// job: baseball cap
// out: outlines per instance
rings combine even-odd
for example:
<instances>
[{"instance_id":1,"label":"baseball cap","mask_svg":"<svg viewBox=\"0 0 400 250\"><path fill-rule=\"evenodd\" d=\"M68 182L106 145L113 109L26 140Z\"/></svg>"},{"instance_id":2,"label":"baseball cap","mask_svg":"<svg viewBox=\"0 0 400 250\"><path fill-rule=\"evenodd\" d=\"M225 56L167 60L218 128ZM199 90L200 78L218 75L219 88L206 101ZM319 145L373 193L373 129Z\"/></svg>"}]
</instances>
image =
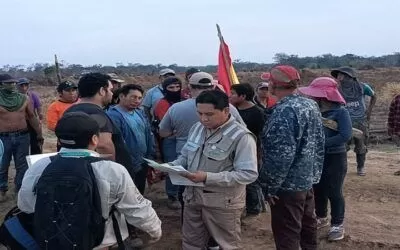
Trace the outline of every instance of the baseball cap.
<instances>
[{"instance_id":1,"label":"baseball cap","mask_svg":"<svg viewBox=\"0 0 400 250\"><path fill-rule=\"evenodd\" d=\"M0 74L0 83L15 83L18 81L11 76L12 75L6 74Z\"/></svg>"},{"instance_id":2,"label":"baseball cap","mask_svg":"<svg viewBox=\"0 0 400 250\"><path fill-rule=\"evenodd\" d=\"M72 148L87 147L88 142L94 135L99 134L100 130L99 124L94 118L87 114L82 112L71 112L64 114L58 122L55 128L55 133L58 139L60 144L68 148Z\"/></svg>"},{"instance_id":3,"label":"baseball cap","mask_svg":"<svg viewBox=\"0 0 400 250\"><path fill-rule=\"evenodd\" d=\"M268 88L269 87L269 83L267 82L261 82L257 85L257 89L264 88Z\"/></svg>"},{"instance_id":4,"label":"baseball cap","mask_svg":"<svg viewBox=\"0 0 400 250\"><path fill-rule=\"evenodd\" d=\"M270 74L270 80L274 85L278 85L288 87L292 87L293 85L292 81L299 80L300 80L300 75L298 71L293 67L288 65L280 65L271 69Z\"/></svg>"},{"instance_id":5,"label":"baseball cap","mask_svg":"<svg viewBox=\"0 0 400 250\"><path fill-rule=\"evenodd\" d=\"M59 92L63 92L61 91L71 89L76 89L79 87L76 84L70 81L63 81L65 82L61 82L57 87L57 91Z\"/></svg>"},{"instance_id":6,"label":"baseball cap","mask_svg":"<svg viewBox=\"0 0 400 250\"><path fill-rule=\"evenodd\" d=\"M199 69L195 68L190 68L185 72L185 77L187 81L189 76L190 77L192 74L199 72L201 72Z\"/></svg>"},{"instance_id":7,"label":"baseball cap","mask_svg":"<svg viewBox=\"0 0 400 250\"><path fill-rule=\"evenodd\" d=\"M21 78L19 79L17 84L20 85L25 84L29 84L30 82L30 80L26 78Z\"/></svg>"},{"instance_id":8,"label":"baseball cap","mask_svg":"<svg viewBox=\"0 0 400 250\"><path fill-rule=\"evenodd\" d=\"M124 80L117 75L118 74L112 73L108 73L110 74L106 74L112 79L110 80L118 83L123 83L126 81Z\"/></svg>"},{"instance_id":9,"label":"baseball cap","mask_svg":"<svg viewBox=\"0 0 400 250\"><path fill-rule=\"evenodd\" d=\"M213 77L209 73L203 72L198 72L193 74L192 74L189 79L189 83L190 85L207 86L214 86L214 81Z\"/></svg>"},{"instance_id":10,"label":"baseball cap","mask_svg":"<svg viewBox=\"0 0 400 250\"><path fill-rule=\"evenodd\" d=\"M160 76L164 76L168 74L174 75L176 74L175 71L169 68L167 68L160 70L159 75Z\"/></svg>"}]
</instances>

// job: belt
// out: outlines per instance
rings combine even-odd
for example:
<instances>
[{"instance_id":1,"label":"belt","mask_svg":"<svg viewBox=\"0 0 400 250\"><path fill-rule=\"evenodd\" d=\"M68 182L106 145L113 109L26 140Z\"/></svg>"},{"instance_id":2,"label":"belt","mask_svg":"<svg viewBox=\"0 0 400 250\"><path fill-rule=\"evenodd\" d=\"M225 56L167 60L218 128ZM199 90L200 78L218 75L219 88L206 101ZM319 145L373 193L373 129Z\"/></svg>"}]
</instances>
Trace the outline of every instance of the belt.
<instances>
[{"instance_id":1,"label":"belt","mask_svg":"<svg viewBox=\"0 0 400 250\"><path fill-rule=\"evenodd\" d=\"M22 129L24 130L19 130L11 132L0 132L0 136L6 137L9 136L16 136L23 135L29 133L28 129Z\"/></svg>"}]
</instances>

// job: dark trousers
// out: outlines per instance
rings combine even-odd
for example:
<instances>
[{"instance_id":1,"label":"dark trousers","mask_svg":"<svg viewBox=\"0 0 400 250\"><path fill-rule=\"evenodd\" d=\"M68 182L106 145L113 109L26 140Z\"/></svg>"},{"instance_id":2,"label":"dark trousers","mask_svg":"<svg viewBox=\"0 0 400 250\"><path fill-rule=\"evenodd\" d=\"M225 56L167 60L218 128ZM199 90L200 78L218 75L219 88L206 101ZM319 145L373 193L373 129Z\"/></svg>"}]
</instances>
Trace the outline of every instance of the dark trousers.
<instances>
[{"instance_id":1,"label":"dark trousers","mask_svg":"<svg viewBox=\"0 0 400 250\"><path fill-rule=\"evenodd\" d=\"M147 180L148 166L147 164L142 164L142 168L139 172L135 173L134 180L133 178L134 183L141 194L143 195L145 191L146 181Z\"/></svg>"},{"instance_id":2,"label":"dark trousers","mask_svg":"<svg viewBox=\"0 0 400 250\"><path fill-rule=\"evenodd\" d=\"M325 154L324 164L320 182L314 186L315 200L316 215L321 218L326 218L328 209L327 211L328 199L331 207L331 225L340 225L343 223L345 211L345 202L343 194L343 185L344 181L347 171L347 156L346 151L342 153L330 154Z\"/></svg>"},{"instance_id":3,"label":"dark trousers","mask_svg":"<svg viewBox=\"0 0 400 250\"><path fill-rule=\"evenodd\" d=\"M21 131L23 132L4 133L0 133L0 138L4 145L4 154L0 164L0 191L4 192L8 190L8 171L12 158L14 159L16 174L14 181L15 185L15 189L18 191L22 184L22 180L26 171L28 167L27 163L26 158L29 154L29 135L28 131Z\"/></svg>"},{"instance_id":4,"label":"dark trousers","mask_svg":"<svg viewBox=\"0 0 400 250\"><path fill-rule=\"evenodd\" d=\"M279 200L276 201L275 205L271 205L271 221L272 229L277 250L298 250L300 246L302 250L317 250L317 223L314 211L314 199L313 190L311 189L307 191L292 192L288 191L282 191L278 193Z\"/></svg>"},{"instance_id":5,"label":"dark trousers","mask_svg":"<svg viewBox=\"0 0 400 250\"><path fill-rule=\"evenodd\" d=\"M262 208L263 208L262 204L264 201L262 190L260 182L257 179L256 181L250 184L246 185L246 210L247 214L257 215L258 214L262 212Z\"/></svg>"},{"instance_id":6,"label":"dark trousers","mask_svg":"<svg viewBox=\"0 0 400 250\"><path fill-rule=\"evenodd\" d=\"M30 155L41 154L42 154L42 143L40 143L37 139L37 134L35 130L30 125L28 121L27 120L29 134L30 136Z\"/></svg>"}]
</instances>

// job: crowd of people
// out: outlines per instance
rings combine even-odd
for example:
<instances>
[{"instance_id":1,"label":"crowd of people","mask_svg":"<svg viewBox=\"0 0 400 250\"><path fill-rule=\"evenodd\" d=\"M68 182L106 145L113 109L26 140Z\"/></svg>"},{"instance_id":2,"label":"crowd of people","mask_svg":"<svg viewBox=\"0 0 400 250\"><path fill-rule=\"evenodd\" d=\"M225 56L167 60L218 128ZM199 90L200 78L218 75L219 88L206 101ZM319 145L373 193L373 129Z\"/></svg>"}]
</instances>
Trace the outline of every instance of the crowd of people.
<instances>
[{"instance_id":1,"label":"crowd of people","mask_svg":"<svg viewBox=\"0 0 400 250\"><path fill-rule=\"evenodd\" d=\"M9 166L13 157L16 171L15 191L18 195L18 208L24 213L33 215L31 232L38 249L107 249L115 245L141 246L158 241L162 235L161 222L150 201L144 197L146 182L154 173L143 158L185 167L189 172L182 175L193 183L186 186L175 186L167 174L165 181L167 207L181 213L182 249L246 249L241 243L241 221L259 218L266 209L265 203L269 203L272 229L277 249L317 249L317 229L329 226L328 240L335 241L344 239L345 203L342 189L347 170L347 152L354 140L358 175L366 176L365 165L368 141L368 124L377 96L368 84L360 82L352 68L342 67L331 71L331 77L318 77L305 87L300 87L301 80L299 72L291 66L279 65L264 73L255 88L249 82L232 85L228 97L212 75L194 68L188 69L183 80L170 68L159 71L160 82L146 92L139 84L127 84L115 74L88 73L82 76L77 84L66 80L57 86L58 99L49 105L44 117L38 94L29 90L29 79L17 80L6 74L0 75L0 149L4 150L0 168L0 202L7 199ZM58 155L43 157L28 168L26 155L42 153L43 139L41 124L45 120L48 129L56 133ZM400 98L396 97L390 108L389 123L389 135L399 135ZM354 129L362 130L362 136L353 136ZM368 107L364 96L372 97ZM328 217L328 200L330 205L330 221ZM147 233L147 241L140 231Z\"/></svg>"}]
</instances>

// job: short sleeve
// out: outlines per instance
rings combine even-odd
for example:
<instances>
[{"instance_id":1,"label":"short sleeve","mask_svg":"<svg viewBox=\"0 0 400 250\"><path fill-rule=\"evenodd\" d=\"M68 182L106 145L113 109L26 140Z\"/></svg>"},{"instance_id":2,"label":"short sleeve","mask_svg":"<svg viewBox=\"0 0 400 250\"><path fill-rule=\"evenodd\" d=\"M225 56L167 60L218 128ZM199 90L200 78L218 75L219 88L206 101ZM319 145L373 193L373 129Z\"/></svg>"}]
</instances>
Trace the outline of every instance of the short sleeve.
<instances>
[{"instance_id":1,"label":"short sleeve","mask_svg":"<svg viewBox=\"0 0 400 250\"><path fill-rule=\"evenodd\" d=\"M111 121L107 115L105 114L98 113L94 114L90 114L91 117L95 120L96 120L99 125L101 134L102 133L113 133L113 125Z\"/></svg>"},{"instance_id":2,"label":"short sleeve","mask_svg":"<svg viewBox=\"0 0 400 250\"><path fill-rule=\"evenodd\" d=\"M146 107L147 108L151 108L152 106L152 101L153 97L152 97L154 88L151 88L145 95L142 102L142 106Z\"/></svg>"},{"instance_id":3,"label":"short sleeve","mask_svg":"<svg viewBox=\"0 0 400 250\"><path fill-rule=\"evenodd\" d=\"M363 83L364 93L364 95L370 96L371 97L375 95L375 94L374 90L370 87L371 86L365 83Z\"/></svg>"}]
</instances>

